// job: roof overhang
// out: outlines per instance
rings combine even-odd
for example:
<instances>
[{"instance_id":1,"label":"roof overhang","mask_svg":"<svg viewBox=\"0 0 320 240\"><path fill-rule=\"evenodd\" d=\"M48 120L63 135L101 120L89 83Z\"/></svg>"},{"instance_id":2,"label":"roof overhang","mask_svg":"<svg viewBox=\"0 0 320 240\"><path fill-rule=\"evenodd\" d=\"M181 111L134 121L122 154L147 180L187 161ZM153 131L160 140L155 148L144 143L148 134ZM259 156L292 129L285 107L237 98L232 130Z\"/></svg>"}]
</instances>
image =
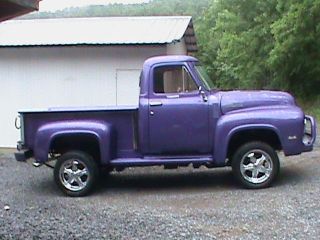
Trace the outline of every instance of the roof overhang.
<instances>
[{"instance_id":1,"label":"roof overhang","mask_svg":"<svg viewBox=\"0 0 320 240\"><path fill-rule=\"evenodd\" d=\"M0 3L0 22L31 12L39 9L39 1L41 0L1 0Z\"/></svg>"}]
</instances>

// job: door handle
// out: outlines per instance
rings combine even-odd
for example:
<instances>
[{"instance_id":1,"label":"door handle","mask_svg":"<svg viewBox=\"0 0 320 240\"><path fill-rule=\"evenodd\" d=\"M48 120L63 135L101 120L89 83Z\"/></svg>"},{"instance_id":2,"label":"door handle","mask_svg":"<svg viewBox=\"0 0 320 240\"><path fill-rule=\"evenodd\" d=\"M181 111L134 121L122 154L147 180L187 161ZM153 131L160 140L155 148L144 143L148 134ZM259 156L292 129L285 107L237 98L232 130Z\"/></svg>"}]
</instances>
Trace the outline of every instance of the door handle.
<instances>
[{"instance_id":1,"label":"door handle","mask_svg":"<svg viewBox=\"0 0 320 240\"><path fill-rule=\"evenodd\" d=\"M162 102L158 101L154 101L156 102L152 102L148 103L151 105L149 106L155 106L153 107L158 106L162 106L163 105Z\"/></svg>"}]
</instances>

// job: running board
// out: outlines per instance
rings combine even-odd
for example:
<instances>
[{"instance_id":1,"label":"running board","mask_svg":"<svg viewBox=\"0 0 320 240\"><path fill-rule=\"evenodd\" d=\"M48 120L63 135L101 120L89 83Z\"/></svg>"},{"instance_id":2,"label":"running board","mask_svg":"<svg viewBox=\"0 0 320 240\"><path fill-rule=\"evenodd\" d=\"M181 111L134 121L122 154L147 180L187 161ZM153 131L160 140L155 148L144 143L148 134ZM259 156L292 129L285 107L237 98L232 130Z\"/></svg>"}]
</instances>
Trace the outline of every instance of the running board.
<instances>
[{"instance_id":1,"label":"running board","mask_svg":"<svg viewBox=\"0 0 320 240\"><path fill-rule=\"evenodd\" d=\"M193 159L197 161L199 159L211 159L212 161L212 156L210 155L166 155L168 156L162 155L158 155L160 156L154 155L150 155L152 156L145 156L143 157L144 159L161 161L162 160L177 160L175 159L182 160L193 160Z\"/></svg>"},{"instance_id":2,"label":"running board","mask_svg":"<svg viewBox=\"0 0 320 240\"><path fill-rule=\"evenodd\" d=\"M121 167L142 166L154 166L167 165L171 165L186 166L190 164L199 165L203 165L212 164L213 159L211 157L191 158L181 158L183 159L175 158L158 158L152 157L148 158L144 157L146 158L121 158L110 161L111 166L117 167L117 166Z\"/></svg>"}]
</instances>

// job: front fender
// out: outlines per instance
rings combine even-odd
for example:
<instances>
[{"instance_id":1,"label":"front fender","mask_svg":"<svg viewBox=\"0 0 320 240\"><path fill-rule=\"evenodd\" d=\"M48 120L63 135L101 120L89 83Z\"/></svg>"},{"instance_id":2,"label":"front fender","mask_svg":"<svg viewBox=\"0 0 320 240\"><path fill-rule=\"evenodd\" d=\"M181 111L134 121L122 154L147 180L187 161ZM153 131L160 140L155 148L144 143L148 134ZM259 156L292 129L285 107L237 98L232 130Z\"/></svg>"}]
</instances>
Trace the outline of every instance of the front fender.
<instances>
[{"instance_id":1,"label":"front fender","mask_svg":"<svg viewBox=\"0 0 320 240\"><path fill-rule=\"evenodd\" d=\"M95 137L99 143L101 160L102 163L107 163L111 160L112 156L112 141L114 141L112 131L113 133L113 128L109 123L96 121L70 121L66 122L58 122L46 124L40 127L37 131L35 136L34 153L35 159L39 162L46 162L48 159L48 154L50 150L51 143L58 137L75 135L82 134L90 135Z\"/></svg>"},{"instance_id":2,"label":"front fender","mask_svg":"<svg viewBox=\"0 0 320 240\"><path fill-rule=\"evenodd\" d=\"M286 154L295 154L301 151L302 143L299 142L299 138L301 140L303 133L303 120L304 116L301 110L296 107L268 107L264 108L248 109L245 111L241 111L225 114L218 121L214 139L214 156L215 164L219 166L224 166L226 161L229 143L233 135L240 131L251 130L255 129L260 130L271 130L277 135L283 149ZM297 136L295 142L288 140L288 136Z\"/></svg>"}]
</instances>

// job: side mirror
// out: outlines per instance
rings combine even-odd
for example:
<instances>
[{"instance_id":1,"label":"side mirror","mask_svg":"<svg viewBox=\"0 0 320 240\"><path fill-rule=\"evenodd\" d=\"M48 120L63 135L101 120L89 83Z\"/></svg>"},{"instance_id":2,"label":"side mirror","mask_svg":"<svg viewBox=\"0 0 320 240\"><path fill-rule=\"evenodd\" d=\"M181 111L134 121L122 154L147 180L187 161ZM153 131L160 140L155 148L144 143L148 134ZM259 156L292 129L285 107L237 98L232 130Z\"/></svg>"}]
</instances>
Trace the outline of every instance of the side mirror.
<instances>
[{"instance_id":1,"label":"side mirror","mask_svg":"<svg viewBox=\"0 0 320 240\"><path fill-rule=\"evenodd\" d=\"M208 100L208 98L205 92L202 88L203 87L199 86L199 93L201 96L204 102L207 102Z\"/></svg>"}]
</instances>

